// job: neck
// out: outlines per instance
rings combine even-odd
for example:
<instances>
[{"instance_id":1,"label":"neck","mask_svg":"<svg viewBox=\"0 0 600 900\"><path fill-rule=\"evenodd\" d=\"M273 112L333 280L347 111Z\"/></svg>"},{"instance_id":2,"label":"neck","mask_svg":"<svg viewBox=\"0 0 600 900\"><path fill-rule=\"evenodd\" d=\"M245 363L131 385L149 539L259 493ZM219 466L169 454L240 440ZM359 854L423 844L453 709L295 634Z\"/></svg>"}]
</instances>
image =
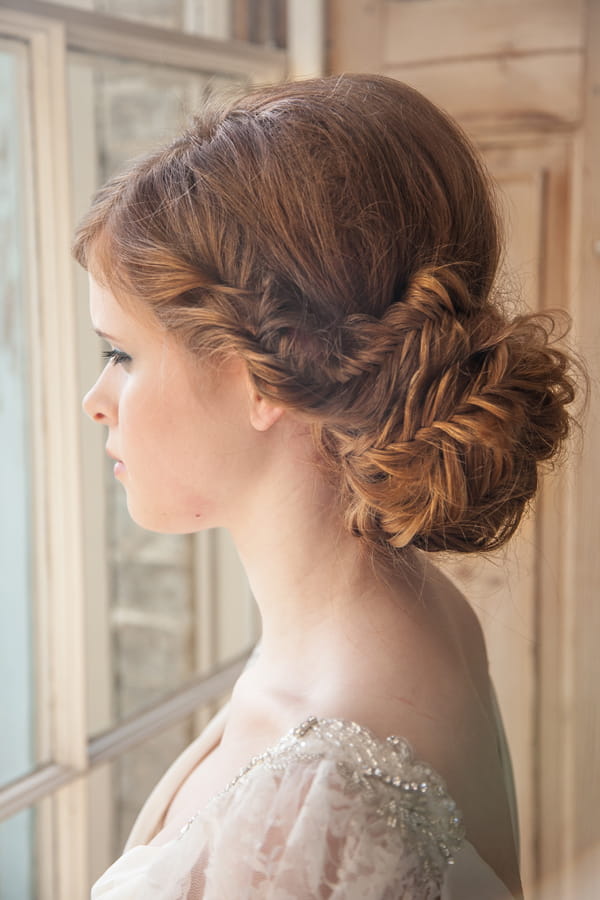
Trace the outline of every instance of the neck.
<instances>
[{"instance_id":1,"label":"neck","mask_svg":"<svg viewBox=\"0 0 600 900\"><path fill-rule=\"evenodd\" d=\"M335 493L309 452L299 459L297 454L279 454L276 469L270 462L268 480L263 482L259 477L241 506L237 520L230 528L261 614L262 636L259 667L271 684L288 685L291 692L306 690L331 680L334 668L348 666L348 659L355 659L366 633L385 641L391 622L398 623L398 609L408 609L415 596L414 576L378 572L360 540L347 532Z\"/></svg>"}]
</instances>

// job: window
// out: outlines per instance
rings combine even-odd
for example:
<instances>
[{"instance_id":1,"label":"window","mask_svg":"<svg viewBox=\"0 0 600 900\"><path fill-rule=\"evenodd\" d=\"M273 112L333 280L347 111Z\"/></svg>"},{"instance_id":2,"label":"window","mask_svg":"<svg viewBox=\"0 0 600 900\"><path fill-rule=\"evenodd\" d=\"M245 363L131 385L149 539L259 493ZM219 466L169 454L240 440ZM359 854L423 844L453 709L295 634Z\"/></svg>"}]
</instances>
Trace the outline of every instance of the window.
<instances>
[{"instance_id":1,"label":"window","mask_svg":"<svg viewBox=\"0 0 600 900\"><path fill-rule=\"evenodd\" d=\"M224 534L212 531L195 537L147 534L130 522L107 466L102 431L83 419L79 400L101 367L99 347L88 320L86 278L69 259L72 228L96 187L128 158L171 136L207 95L239 85L282 78L287 60L281 45L283 3L153 2L143 24L132 22L142 4L98 2L94 10L15 0L15 9L0 7L0 387L0 423L3 433L0 527L0 658L4 731L0 759L0 892L8 900L79 900L119 852L139 807L158 777L228 692L259 632L256 612L232 545Z\"/></svg>"},{"instance_id":2,"label":"window","mask_svg":"<svg viewBox=\"0 0 600 900\"><path fill-rule=\"evenodd\" d=\"M37 764L35 745L36 692L34 688L36 657L31 628L34 592L30 562L33 541L32 490L33 455L30 450L34 436L30 417L32 384L28 364L33 336L31 302L22 303L22 299L31 297L32 287L26 263L31 251L31 197L26 175L32 139L29 133L27 50L22 40L0 38L0 168L0 334L0 426L3 437L3 463L0 467L0 534L0 581L3 600L0 610L0 668L3 684L12 686L3 701L3 729L11 738L3 741L0 751L0 780L5 782L23 775ZM10 822L0 824L0 872L24 897L30 894L33 816L27 809Z\"/></svg>"}]
</instances>

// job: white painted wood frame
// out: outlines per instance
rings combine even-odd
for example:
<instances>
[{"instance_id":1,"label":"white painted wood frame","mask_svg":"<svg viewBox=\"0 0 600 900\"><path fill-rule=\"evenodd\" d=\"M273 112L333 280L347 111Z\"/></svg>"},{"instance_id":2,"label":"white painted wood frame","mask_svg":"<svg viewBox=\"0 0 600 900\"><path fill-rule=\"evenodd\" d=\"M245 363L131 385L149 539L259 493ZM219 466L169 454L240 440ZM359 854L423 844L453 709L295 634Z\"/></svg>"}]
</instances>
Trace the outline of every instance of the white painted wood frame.
<instances>
[{"instance_id":1,"label":"white painted wood frame","mask_svg":"<svg viewBox=\"0 0 600 900\"><path fill-rule=\"evenodd\" d=\"M62 773L85 770L87 755L85 724L81 522L80 515L78 437L78 404L73 354L63 354L61 377L48 377L56 366L55 347L75 345L75 325L73 317L71 266L65 249L69 244L71 229L69 195L64 29L59 22L0 9L0 34L18 37L28 45L31 87L34 193L37 219L35 280L37 303L32 313L37 333L33 335L34 425L38 430L37 457L34 465L35 531L39 569L35 574L38 666L45 679L40 681L41 717L37 750L39 759L50 759ZM56 791L52 813L56 825L50 865L50 834L42 826L39 836L39 852L66 897L78 897L87 886L84 836L86 816L85 792L82 780ZM51 896L52 884L41 891ZM39 817L43 826L47 810Z\"/></svg>"},{"instance_id":2,"label":"white painted wood frame","mask_svg":"<svg viewBox=\"0 0 600 900\"><path fill-rule=\"evenodd\" d=\"M85 558L79 429L80 401L75 352L61 354L61 372L55 370L55 347L75 347L81 336L74 307L72 265L69 254L73 223L68 166L69 152L66 77L67 49L162 64L189 71L244 76L250 82L278 81L285 74L286 54L281 51L172 33L72 8L24 0L0 3L0 35L24 41L30 61L35 198L38 228L32 238L39 264L33 274L38 302L33 312L33 345L40 350L33 356L33 427L44 436L34 463L34 490L36 501L35 541L39 551L36 564L38 643L38 758L44 761L36 771L0 788L0 819L37 803L37 863L40 874L38 900L79 900L89 892L88 822L88 773L133 747L227 694L247 659L246 651L219 667L217 663L227 655L229 630L247 629L249 650L259 631L248 587L232 561L230 546L223 535L211 534L198 537L198 557L203 563L197 594L205 634L212 635L216 644L199 643L199 678L148 710L89 740L90 712L85 694L84 583L83 562ZM242 599L229 614L226 595L231 593L232 579L237 580ZM219 570L219 558L227 558L229 584ZM107 590L99 578L98 596Z\"/></svg>"}]
</instances>

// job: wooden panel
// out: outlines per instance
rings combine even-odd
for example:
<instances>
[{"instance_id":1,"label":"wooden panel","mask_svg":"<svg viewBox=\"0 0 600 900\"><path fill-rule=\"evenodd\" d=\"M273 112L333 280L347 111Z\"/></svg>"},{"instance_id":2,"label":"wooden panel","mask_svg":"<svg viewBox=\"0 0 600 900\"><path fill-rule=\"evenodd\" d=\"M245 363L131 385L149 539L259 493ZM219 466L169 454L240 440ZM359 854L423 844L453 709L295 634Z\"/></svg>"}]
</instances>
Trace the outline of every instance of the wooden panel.
<instances>
[{"instance_id":1,"label":"wooden panel","mask_svg":"<svg viewBox=\"0 0 600 900\"><path fill-rule=\"evenodd\" d=\"M542 221L544 178L544 171L538 167L528 172L519 170L516 166L514 171L506 173L495 172L497 182L501 190L505 208L504 213L505 226L507 231L507 242L505 266L507 271L504 277L507 283L504 289L510 294L514 292L531 310L540 306L540 276L542 245Z\"/></svg>"},{"instance_id":2,"label":"wooden panel","mask_svg":"<svg viewBox=\"0 0 600 900\"><path fill-rule=\"evenodd\" d=\"M463 590L477 613L484 630L492 674L504 719L513 763L518 799L523 883L528 897L537 875L536 846L537 801L535 773L537 749L537 707L538 699L537 668L538 636L536 537L537 524L534 515L530 512L509 548L485 558L460 558L447 564L447 570ZM519 153L507 146L495 151L489 160L498 178L508 234L505 272L500 279L501 291L509 303L520 300L533 310L540 305L541 271L546 180L542 166L544 154L538 155L538 148L525 148Z\"/></svg>"},{"instance_id":3,"label":"wooden panel","mask_svg":"<svg viewBox=\"0 0 600 900\"><path fill-rule=\"evenodd\" d=\"M530 843L531 862L524 865L527 896L535 900L564 900L559 881L565 855L565 835L566 813L569 803L565 764L565 742L569 713L564 701L566 628L565 595L562 581L564 572L564 515L567 478L562 473L545 477L536 508L535 530L532 534L535 596L534 600L535 644L532 648L536 691L531 723L533 738L528 799L533 805L532 832L524 835ZM567 287L568 267L569 180L572 163L572 137L555 135L548 139L530 137L519 144L486 147L487 162L503 189L508 191L513 211L507 211L510 225L509 266L518 275L527 305L542 308L570 307ZM524 192L528 177L537 188L539 227L534 229L533 209ZM526 236L535 230L538 235L538 250ZM519 556L528 550L519 544ZM537 304L532 300L537 290Z\"/></svg>"},{"instance_id":4,"label":"wooden panel","mask_svg":"<svg viewBox=\"0 0 600 900\"><path fill-rule=\"evenodd\" d=\"M381 70L382 61L381 30L383 8L381 0L329 0L327 28L328 36L328 53L327 68L329 72L377 72Z\"/></svg>"},{"instance_id":5,"label":"wooden panel","mask_svg":"<svg viewBox=\"0 0 600 900\"><path fill-rule=\"evenodd\" d=\"M582 75L582 58L578 51L510 58L445 62L423 66L388 66L384 73L409 83L461 121L463 126L497 131L502 128L527 128L531 130L557 129L577 123L581 116L580 82Z\"/></svg>"},{"instance_id":6,"label":"wooden panel","mask_svg":"<svg viewBox=\"0 0 600 900\"><path fill-rule=\"evenodd\" d=\"M444 567L455 583L462 589L478 616L485 634L490 667L505 725L514 770L518 807L521 851L521 871L526 898L535 876L536 801L533 778L535 738L535 707L537 700L535 664L536 645L534 520L530 517L523 525L518 536L507 549L485 558L471 557L447 562Z\"/></svg>"},{"instance_id":7,"label":"wooden panel","mask_svg":"<svg viewBox=\"0 0 600 900\"><path fill-rule=\"evenodd\" d=\"M574 316L577 345L588 361L595 386L600 380L600 137L600 0L374 0L367 2L334 0L332 71L367 69L409 82L456 117L484 147L491 169L506 186L516 206L509 262L520 273L523 291L543 307L565 306ZM600 395L595 390L585 425L583 450L573 456L570 470L545 479L534 522L530 521L510 552L498 562L458 563L458 577L482 618L515 756L525 848L525 894L533 900L587 900L597 896L600 882L600 710L598 700L600 677L600 555L597 548L600 525L598 450L600 443ZM535 266L536 242L541 265Z\"/></svg>"},{"instance_id":8,"label":"wooden panel","mask_svg":"<svg viewBox=\"0 0 600 900\"><path fill-rule=\"evenodd\" d=\"M593 390L585 426L583 449L574 461L573 482L568 512L563 531L568 553L569 618L568 623L571 677L568 685L571 719L569 750L569 786L572 793L571 815L567 836L573 866L568 900L591 900L598 897L600 880L600 708L600 555L598 544L600 534L599 465L600 433L600 394L597 388L600 380L600 172L598 165L600 154L600 0L589 0L587 61L584 92L586 106L585 123L579 146L578 170L581 179L576 186L573 213L573 254L574 258L572 291L576 300L575 315L579 348L585 354L593 381Z\"/></svg>"},{"instance_id":9,"label":"wooden panel","mask_svg":"<svg viewBox=\"0 0 600 900\"><path fill-rule=\"evenodd\" d=\"M323 0L288 0L287 7L288 36L287 41L287 70L286 74L288 78L296 79L323 75L325 41L324 36L324 15Z\"/></svg>"},{"instance_id":10,"label":"wooden panel","mask_svg":"<svg viewBox=\"0 0 600 900\"><path fill-rule=\"evenodd\" d=\"M389 2L383 4L383 65L491 55L511 55L527 52L547 52L554 49L579 48L583 45L583 0L466 0L438 0L426 2Z\"/></svg>"}]
</instances>

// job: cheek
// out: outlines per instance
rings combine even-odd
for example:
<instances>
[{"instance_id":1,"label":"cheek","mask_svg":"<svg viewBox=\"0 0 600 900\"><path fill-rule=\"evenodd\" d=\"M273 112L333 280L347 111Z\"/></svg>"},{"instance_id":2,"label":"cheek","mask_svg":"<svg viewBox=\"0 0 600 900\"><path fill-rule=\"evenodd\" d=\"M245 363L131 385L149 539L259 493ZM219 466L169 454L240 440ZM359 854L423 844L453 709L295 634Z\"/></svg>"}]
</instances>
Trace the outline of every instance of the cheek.
<instances>
[{"instance_id":1,"label":"cheek","mask_svg":"<svg viewBox=\"0 0 600 900\"><path fill-rule=\"evenodd\" d=\"M148 435L163 432L167 435L169 428L168 404L159 402L157 398L157 391L153 389L152 382L148 385L138 385L133 378L131 381L125 384L119 398L119 420L122 432L127 435L129 439L135 439L143 442Z\"/></svg>"}]
</instances>

